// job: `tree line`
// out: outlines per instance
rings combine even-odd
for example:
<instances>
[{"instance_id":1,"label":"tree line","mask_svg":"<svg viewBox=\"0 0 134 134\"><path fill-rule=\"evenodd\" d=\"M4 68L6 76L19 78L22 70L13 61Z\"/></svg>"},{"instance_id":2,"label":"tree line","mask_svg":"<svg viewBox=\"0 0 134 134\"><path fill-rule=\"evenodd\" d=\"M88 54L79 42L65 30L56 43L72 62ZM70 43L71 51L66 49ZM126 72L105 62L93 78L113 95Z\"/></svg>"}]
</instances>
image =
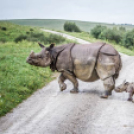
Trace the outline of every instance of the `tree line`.
<instances>
[{"instance_id":1,"label":"tree line","mask_svg":"<svg viewBox=\"0 0 134 134\"><path fill-rule=\"evenodd\" d=\"M91 29L90 33L94 38L99 39L110 41L112 41L118 44L127 48L132 49L134 48L134 29L130 30L131 31L126 30L126 28L122 26L118 28L117 27L109 28L105 26L100 25L96 25L93 29ZM82 32L82 30L73 22L68 22L68 21L64 23L64 30L68 32Z\"/></svg>"},{"instance_id":2,"label":"tree line","mask_svg":"<svg viewBox=\"0 0 134 134\"><path fill-rule=\"evenodd\" d=\"M98 25L94 27L91 31L92 32L90 32L93 37L97 39L101 39L106 40L113 41L118 44L127 47L125 48L133 49L134 47L134 29L130 30L132 31L127 31L124 26L123 28L122 26L117 29L118 28L114 27L112 29L105 27L107 26Z\"/></svg>"}]
</instances>

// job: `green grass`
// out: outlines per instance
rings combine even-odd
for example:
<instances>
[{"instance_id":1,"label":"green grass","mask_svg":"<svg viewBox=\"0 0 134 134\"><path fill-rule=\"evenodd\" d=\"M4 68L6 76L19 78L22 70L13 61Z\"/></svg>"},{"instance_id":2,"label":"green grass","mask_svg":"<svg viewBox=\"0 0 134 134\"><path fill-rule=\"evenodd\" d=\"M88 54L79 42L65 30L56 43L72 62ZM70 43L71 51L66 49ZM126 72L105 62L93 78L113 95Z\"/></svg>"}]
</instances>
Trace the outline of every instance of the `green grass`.
<instances>
[{"instance_id":1,"label":"green grass","mask_svg":"<svg viewBox=\"0 0 134 134\"><path fill-rule=\"evenodd\" d=\"M6 42L9 41L14 41L14 39L20 35L24 35L28 32L31 33L31 31L29 30L33 29L35 33L39 32L39 29L34 27L34 28L31 27L18 25L3 21L0 21L0 40L1 38L6 40ZM7 30L5 31L2 30L1 27L6 27Z\"/></svg>"},{"instance_id":2,"label":"green grass","mask_svg":"<svg viewBox=\"0 0 134 134\"><path fill-rule=\"evenodd\" d=\"M40 49L35 43L31 43L24 41L23 42L15 44L16 43L10 42L4 44L0 44L0 62L1 60L0 69L0 116L4 115L5 114L9 111L16 106L30 95L36 90L40 88L52 80L51 75L52 74L49 68L38 68L30 65L26 63L26 58L29 54L32 48L35 52L41 51L40 50Z\"/></svg>"},{"instance_id":3,"label":"green grass","mask_svg":"<svg viewBox=\"0 0 134 134\"><path fill-rule=\"evenodd\" d=\"M26 63L26 59L29 55L31 51L32 50L36 52L40 52L42 50L41 49L37 43L38 42L30 42L26 40L16 43L13 40L21 33L26 34L26 31L30 30L31 27L24 26L20 26L5 22L0 22L0 26L4 26L8 29L6 31L0 30L0 35L1 35L7 39L7 43L0 42L0 116L4 115L15 107L34 92L44 86L52 80L53 78L51 77L53 74L49 68L50 67L44 68L43 68L32 66ZM59 44L63 44L71 42L70 40L64 40L64 43L63 41ZM39 32L39 29L33 27L34 33ZM49 36L49 33L43 33L47 36ZM48 44L47 44L45 45L50 45ZM57 44L55 45L60 45L58 44Z\"/></svg>"},{"instance_id":4,"label":"green grass","mask_svg":"<svg viewBox=\"0 0 134 134\"><path fill-rule=\"evenodd\" d=\"M109 44L113 45L116 50L122 53L126 54L130 56L134 56L134 51L132 48L131 50L126 48L125 47L115 43L115 42L110 41L106 40L108 41L104 40L100 40L92 37L89 33L85 32L78 33L74 32L63 32L66 33L75 37L77 37L85 40L93 43L94 42L107 42Z\"/></svg>"},{"instance_id":5,"label":"green grass","mask_svg":"<svg viewBox=\"0 0 134 134\"><path fill-rule=\"evenodd\" d=\"M120 26L124 26L127 30L130 30L134 28L134 26L128 25L118 25L105 23L93 22L86 21L70 20L54 19L16 19L14 20L8 20L6 21L21 25L36 26L43 27L47 29L59 30L63 31L63 26L66 21L74 22L79 28L83 31L89 32L92 28L99 24L104 25L102 26L106 26L110 28L116 27L119 28Z\"/></svg>"}]
</instances>

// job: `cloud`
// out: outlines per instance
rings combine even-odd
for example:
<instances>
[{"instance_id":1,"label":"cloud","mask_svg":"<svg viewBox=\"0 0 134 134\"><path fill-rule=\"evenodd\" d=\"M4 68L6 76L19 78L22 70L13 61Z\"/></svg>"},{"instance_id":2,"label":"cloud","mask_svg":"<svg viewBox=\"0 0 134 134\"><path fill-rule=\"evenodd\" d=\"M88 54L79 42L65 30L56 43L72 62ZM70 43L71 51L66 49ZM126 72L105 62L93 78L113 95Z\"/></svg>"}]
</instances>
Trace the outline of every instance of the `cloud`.
<instances>
[{"instance_id":1,"label":"cloud","mask_svg":"<svg viewBox=\"0 0 134 134\"><path fill-rule=\"evenodd\" d=\"M103 22L114 23L112 22L119 23L130 23L134 24L133 13L134 15L134 11L133 4L134 6L134 1L130 0L98 0L70 0L72 1L64 0L16 0L2 0L0 6L0 19L30 19L35 18L50 19L48 18L55 19L66 19L79 20L92 21Z\"/></svg>"}]
</instances>

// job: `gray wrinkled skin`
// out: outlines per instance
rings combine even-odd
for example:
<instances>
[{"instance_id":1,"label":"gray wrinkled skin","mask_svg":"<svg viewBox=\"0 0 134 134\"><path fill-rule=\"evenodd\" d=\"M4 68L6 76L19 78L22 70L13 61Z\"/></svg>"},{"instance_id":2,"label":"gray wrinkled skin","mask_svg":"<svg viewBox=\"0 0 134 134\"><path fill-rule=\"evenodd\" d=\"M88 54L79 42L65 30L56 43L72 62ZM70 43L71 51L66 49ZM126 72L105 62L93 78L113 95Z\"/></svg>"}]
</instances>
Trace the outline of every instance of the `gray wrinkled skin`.
<instances>
[{"instance_id":1,"label":"gray wrinkled skin","mask_svg":"<svg viewBox=\"0 0 134 134\"><path fill-rule=\"evenodd\" d=\"M49 47L45 48L42 44L38 43L42 49L41 53L36 54L32 51L31 53L27 59L27 63L37 66L45 67L50 65L50 67L52 71L56 70L60 72L61 72L61 74L58 79L59 86L61 91L65 90L68 86L63 82L68 79L72 82L74 87L70 92L73 93L77 93L78 91L78 83L77 78L83 81L88 82L92 82L97 80L100 79L104 82L103 83L105 90L102 95L101 97L103 98L107 98L108 96L112 94L112 90L114 89L115 81L119 74L119 72L121 68L121 61L119 53L114 49L111 45L103 43L83 44L79 45L69 44L58 46L55 47L52 43Z\"/></svg>"},{"instance_id":2,"label":"gray wrinkled skin","mask_svg":"<svg viewBox=\"0 0 134 134\"><path fill-rule=\"evenodd\" d=\"M121 92L125 91L129 93L128 101L130 101L134 102L133 98L134 92L134 83L125 82L127 81L125 79L125 81L114 89L116 92Z\"/></svg>"}]
</instances>

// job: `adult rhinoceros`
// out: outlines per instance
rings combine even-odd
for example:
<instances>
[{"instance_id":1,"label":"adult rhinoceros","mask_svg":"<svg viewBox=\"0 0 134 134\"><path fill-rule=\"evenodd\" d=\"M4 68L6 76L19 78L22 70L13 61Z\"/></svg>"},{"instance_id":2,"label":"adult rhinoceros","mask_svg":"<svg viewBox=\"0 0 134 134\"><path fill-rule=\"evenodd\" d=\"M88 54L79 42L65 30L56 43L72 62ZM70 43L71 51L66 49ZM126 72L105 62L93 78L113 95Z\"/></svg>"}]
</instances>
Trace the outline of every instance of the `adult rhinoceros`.
<instances>
[{"instance_id":1,"label":"adult rhinoceros","mask_svg":"<svg viewBox=\"0 0 134 134\"><path fill-rule=\"evenodd\" d=\"M61 91L65 90L67 85L63 82L67 79L68 79L73 83L74 87L70 92L74 93L79 91L78 90L78 83L76 78L86 82L92 82L98 80L96 79L101 79L103 82L105 89L101 97L106 98L110 95L111 95L111 93L114 88L115 82L115 78L117 78L119 74L119 72L121 68L121 61L119 53L110 45L105 43L82 44L81 45L75 44L67 44L59 46L54 46L56 45L52 44L48 47L46 47L43 45L39 43L39 44L42 49L41 53L36 54L32 51L27 59L27 63L31 64L32 65L39 66L43 67L50 66L51 70L54 71L56 70L61 73L58 80L59 86Z\"/></svg>"}]
</instances>

